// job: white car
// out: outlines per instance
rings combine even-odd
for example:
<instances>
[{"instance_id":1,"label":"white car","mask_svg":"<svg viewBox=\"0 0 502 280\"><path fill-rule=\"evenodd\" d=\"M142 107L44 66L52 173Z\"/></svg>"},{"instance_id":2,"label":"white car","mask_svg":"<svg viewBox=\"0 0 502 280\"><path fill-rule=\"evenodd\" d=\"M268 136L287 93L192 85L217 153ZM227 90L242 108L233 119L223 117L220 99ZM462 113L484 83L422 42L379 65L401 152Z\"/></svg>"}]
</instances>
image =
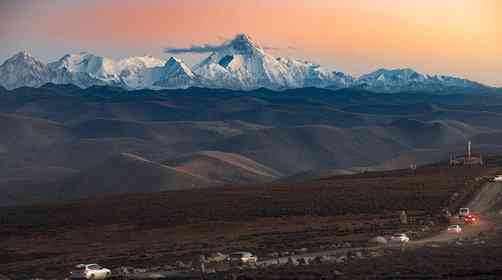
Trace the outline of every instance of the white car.
<instances>
[{"instance_id":1,"label":"white car","mask_svg":"<svg viewBox=\"0 0 502 280\"><path fill-rule=\"evenodd\" d=\"M406 234L402 233L398 233L391 236L390 241L394 243L407 243L411 240L410 239Z\"/></svg>"},{"instance_id":2,"label":"white car","mask_svg":"<svg viewBox=\"0 0 502 280\"><path fill-rule=\"evenodd\" d=\"M258 260L258 257L252 253L248 252L233 252L235 253L231 253L229 257L229 261L232 263L249 264L256 264Z\"/></svg>"},{"instance_id":3,"label":"white car","mask_svg":"<svg viewBox=\"0 0 502 280\"><path fill-rule=\"evenodd\" d=\"M502 175L497 175L493 178L493 182L502 182Z\"/></svg>"},{"instance_id":4,"label":"white car","mask_svg":"<svg viewBox=\"0 0 502 280\"><path fill-rule=\"evenodd\" d=\"M111 276L111 272L109 269L101 267L100 265L96 264L80 264L75 267L75 270L70 273L70 279L90 279L94 280L105 279Z\"/></svg>"},{"instance_id":5,"label":"white car","mask_svg":"<svg viewBox=\"0 0 502 280\"><path fill-rule=\"evenodd\" d=\"M459 211L459 217L461 218L466 217L470 215L470 209L468 208L460 208Z\"/></svg>"},{"instance_id":6,"label":"white car","mask_svg":"<svg viewBox=\"0 0 502 280\"><path fill-rule=\"evenodd\" d=\"M462 230L460 226L458 225L450 225L447 230L449 234L450 233L461 233Z\"/></svg>"}]
</instances>

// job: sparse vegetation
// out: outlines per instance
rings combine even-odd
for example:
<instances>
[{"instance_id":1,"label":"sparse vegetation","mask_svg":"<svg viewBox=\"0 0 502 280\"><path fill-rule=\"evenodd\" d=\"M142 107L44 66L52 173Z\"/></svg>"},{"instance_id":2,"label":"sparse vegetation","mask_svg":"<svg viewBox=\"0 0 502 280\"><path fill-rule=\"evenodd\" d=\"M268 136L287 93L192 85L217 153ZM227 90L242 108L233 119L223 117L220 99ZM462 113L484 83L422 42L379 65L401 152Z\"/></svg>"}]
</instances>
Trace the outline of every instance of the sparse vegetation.
<instances>
[{"instance_id":1,"label":"sparse vegetation","mask_svg":"<svg viewBox=\"0 0 502 280\"><path fill-rule=\"evenodd\" d=\"M417 231L429 221L434 221L435 226L442 227L440 215L441 209L449 204L451 195L476 188L476 177L494 173L494 168L449 168L432 166L417 169L416 173L405 170L385 172L372 172L347 176L338 176L292 185L268 184L245 188L233 187L211 189L178 191L150 194L134 194L106 197L59 204L46 204L2 209L0 216L4 223L0 231L0 246L8 250L8 262L0 265L0 269L11 274L24 273L35 273L41 276L57 275L75 263L93 260L111 267L130 263L156 265L167 264L179 260L190 261L202 254L206 254L244 249L256 252L261 256L294 248L307 248L316 250L349 240L354 246L366 244L369 239L377 235L388 234L397 231ZM399 217L401 209L406 209L411 222L407 225L400 225Z\"/></svg>"}]
</instances>

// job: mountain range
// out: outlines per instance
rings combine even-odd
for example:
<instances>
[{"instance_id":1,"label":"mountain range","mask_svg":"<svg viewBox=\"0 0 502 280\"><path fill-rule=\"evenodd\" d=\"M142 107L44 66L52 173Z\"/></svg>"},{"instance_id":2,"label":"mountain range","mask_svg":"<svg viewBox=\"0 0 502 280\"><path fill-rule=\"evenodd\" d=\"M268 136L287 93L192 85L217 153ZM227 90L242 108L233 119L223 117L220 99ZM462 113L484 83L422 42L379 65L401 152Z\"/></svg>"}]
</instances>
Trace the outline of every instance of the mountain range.
<instances>
[{"instance_id":1,"label":"mountain range","mask_svg":"<svg viewBox=\"0 0 502 280\"><path fill-rule=\"evenodd\" d=\"M47 83L60 84L72 84L82 88L88 88L94 86L114 86L129 90L148 89L184 89L192 87L215 88L247 91L262 88L277 90L311 87L334 89L351 88L360 88L370 91L392 93L407 91L434 92L442 92L454 90L465 92L491 90L488 86L472 81L449 76L421 74L411 69L381 69L357 78L345 73L332 71L313 63L286 58L275 58L250 37L241 33L212 53L201 62L191 67L178 58L172 57L167 60L146 56L115 60L85 52L65 55L57 61L45 64L26 52L21 52L6 60L0 67L0 85L9 90L21 87L39 87Z\"/></svg>"},{"instance_id":2,"label":"mountain range","mask_svg":"<svg viewBox=\"0 0 502 280\"><path fill-rule=\"evenodd\" d=\"M275 181L289 182L372 169L400 168L447 159L449 152L463 153L468 139L472 141L474 154L501 152L502 95L497 93L477 94L449 92L445 94L427 93L377 93L358 88L334 90L309 87L276 92L265 88L250 91L198 88L167 90L141 90L131 91L111 86L94 86L84 89L71 85L46 84L38 88L24 87L8 91L0 89L0 190L0 205L25 204L42 201L75 199L115 193L128 193L166 191L227 185L241 188L253 184Z\"/></svg>"},{"instance_id":3,"label":"mountain range","mask_svg":"<svg viewBox=\"0 0 502 280\"><path fill-rule=\"evenodd\" d=\"M167 191L224 186L243 187L264 182L293 182L335 174L343 174L372 169L400 168L447 159L449 152L463 153L467 140L472 140L475 152L492 153L501 152L502 91L475 82L448 76L421 74L411 69L379 70L356 78L344 73L331 71L313 63L272 56L249 36L239 34L192 67L174 56L167 60L146 56L115 60L87 53L70 54L46 65L26 52L19 53L0 65L0 193L0 205L27 204L44 201L76 199L110 194Z\"/></svg>"}]
</instances>

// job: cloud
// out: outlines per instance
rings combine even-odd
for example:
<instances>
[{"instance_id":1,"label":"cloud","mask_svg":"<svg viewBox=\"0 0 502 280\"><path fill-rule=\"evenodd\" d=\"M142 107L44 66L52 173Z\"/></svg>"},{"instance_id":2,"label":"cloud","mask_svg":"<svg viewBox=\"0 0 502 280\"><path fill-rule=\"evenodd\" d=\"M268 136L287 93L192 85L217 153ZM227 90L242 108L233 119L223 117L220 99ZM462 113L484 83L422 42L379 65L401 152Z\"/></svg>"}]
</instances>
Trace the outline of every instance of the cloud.
<instances>
[{"instance_id":1,"label":"cloud","mask_svg":"<svg viewBox=\"0 0 502 280\"><path fill-rule=\"evenodd\" d=\"M281 48L270 46L264 46L263 49L267 51L278 51L282 50Z\"/></svg>"},{"instance_id":2,"label":"cloud","mask_svg":"<svg viewBox=\"0 0 502 280\"><path fill-rule=\"evenodd\" d=\"M229 45L229 42L224 42L226 43L216 45L210 44L193 45L189 47L184 48L170 47L164 48L164 52L167 53L175 54L194 53L206 53L215 52L223 49ZM279 51L283 50L282 48L270 46L264 46L263 49L267 51ZM288 47L287 49L291 50L292 48Z\"/></svg>"},{"instance_id":3,"label":"cloud","mask_svg":"<svg viewBox=\"0 0 502 280\"><path fill-rule=\"evenodd\" d=\"M226 42L222 44L209 44L193 45L190 47L183 48L171 47L164 48L164 52L173 54L192 53L205 53L218 51L228 46L228 42Z\"/></svg>"},{"instance_id":4,"label":"cloud","mask_svg":"<svg viewBox=\"0 0 502 280\"><path fill-rule=\"evenodd\" d=\"M209 53L218 51L223 49L227 47L232 43L232 39L229 39L223 36L218 36L218 39L222 41L221 43L213 44L209 43L203 44L193 45L189 47L168 47L164 48L164 53L177 54L187 54L191 53L196 54ZM286 49L282 48L271 46L263 46L263 49L267 51L280 51L285 50ZM286 50L295 50L295 47L287 46Z\"/></svg>"}]
</instances>

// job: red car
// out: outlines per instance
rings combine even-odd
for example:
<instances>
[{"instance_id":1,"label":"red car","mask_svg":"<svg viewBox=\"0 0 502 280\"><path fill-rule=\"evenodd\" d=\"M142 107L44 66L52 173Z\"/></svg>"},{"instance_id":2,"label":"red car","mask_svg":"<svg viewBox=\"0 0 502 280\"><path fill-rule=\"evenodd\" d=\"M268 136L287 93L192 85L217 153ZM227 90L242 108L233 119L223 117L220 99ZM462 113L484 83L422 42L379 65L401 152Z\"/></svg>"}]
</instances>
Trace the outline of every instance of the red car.
<instances>
[{"instance_id":1,"label":"red car","mask_svg":"<svg viewBox=\"0 0 502 280\"><path fill-rule=\"evenodd\" d=\"M478 218L473 215L469 215L464 218L465 225L466 224L477 224L479 222Z\"/></svg>"}]
</instances>

